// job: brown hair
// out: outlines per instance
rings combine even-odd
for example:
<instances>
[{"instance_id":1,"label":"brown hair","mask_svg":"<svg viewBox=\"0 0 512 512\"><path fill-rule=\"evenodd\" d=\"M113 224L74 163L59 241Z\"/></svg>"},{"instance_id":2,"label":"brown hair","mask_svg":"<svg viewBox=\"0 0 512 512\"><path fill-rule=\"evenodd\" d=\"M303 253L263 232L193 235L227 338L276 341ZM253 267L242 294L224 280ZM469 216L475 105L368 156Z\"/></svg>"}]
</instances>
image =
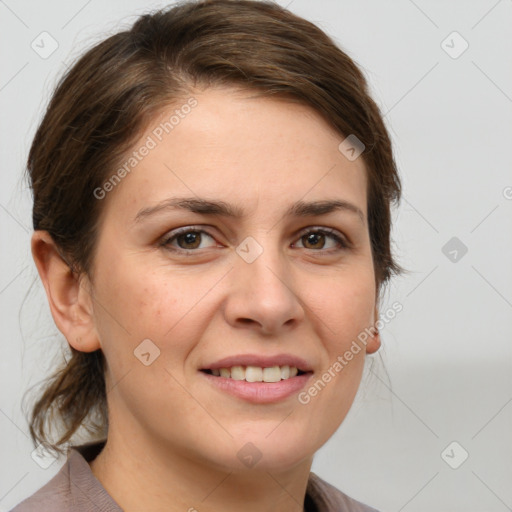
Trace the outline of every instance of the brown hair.
<instances>
[{"instance_id":1,"label":"brown hair","mask_svg":"<svg viewBox=\"0 0 512 512\"><path fill-rule=\"evenodd\" d=\"M58 84L30 148L27 167L34 198L33 229L48 231L73 271L91 276L98 222L103 204L92 192L102 185L158 112L189 94L197 86L239 86L267 95L292 98L313 108L343 136L354 135L366 146L363 155L368 175L368 223L378 291L391 275L403 271L393 260L390 247L391 203L400 201L401 188L389 137L378 108L369 95L366 80L354 62L318 27L269 1L237 0L203 0L186 2L140 17L130 29L113 35L90 49L67 71ZM62 447L88 419L88 432L98 432L105 436L108 423L104 375L105 363L101 350L86 354L71 347L71 357L64 367L50 377L43 393L33 407L29 428L34 443L62 453ZM46 423L61 422L61 437L55 441L49 441Z\"/></svg>"}]
</instances>

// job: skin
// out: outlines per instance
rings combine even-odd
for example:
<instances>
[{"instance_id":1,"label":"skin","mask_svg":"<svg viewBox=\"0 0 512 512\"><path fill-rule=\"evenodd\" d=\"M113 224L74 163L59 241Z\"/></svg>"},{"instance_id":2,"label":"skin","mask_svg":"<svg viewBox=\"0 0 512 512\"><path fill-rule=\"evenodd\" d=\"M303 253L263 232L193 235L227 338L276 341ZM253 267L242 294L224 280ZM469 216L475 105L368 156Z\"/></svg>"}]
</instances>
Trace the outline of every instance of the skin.
<instances>
[{"instance_id":1,"label":"skin","mask_svg":"<svg viewBox=\"0 0 512 512\"><path fill-rule=\"evenodd\" d=\"M207 89L193 94L199 104L105 197L92 272L76 279L58 254L47 232L35 231L31 249L47 294L55 323L73 348L87 352L102 348L107 360L106 381L110 423L106 447L90 465L94 474L123 510L182 511L302 511L308 477L315 452L330 438L345 418L360 383L365 356L378 350L381 342L377 332L332 381L306 405L299 403L297 393L275 404L252 404L215 389L197 370L225 356L247 353L274 354L289 353L301 356L313 366L313 383L347 351L358 335L378 319L375 280L367 220L366 172L363 157L350 162L337 148L343 138L310 107L280 99L265 99L245 90ZM170 197L192 196L223 201L243 208L247 216L237 219L168 209L135 223L136 213ZM293 202L343 199L362 210L363 219L348 210L311 217L284 217L284 212ZM169 243L177 252L159 244L165 236L184 225L207 231L193 243L175 239ZM160 355L147 367L133 354L138 345L148 337L160 349ZM250 235L263 247L263 253L249 265L235 250ZM236 453L250 441L263 456L253 468L243 465ZM327 234L316 241L304 236L311 228L334 228L350 245L345 249ZM170 118L176 104L158 116L134 147L139 147L161 120Z\"/></svg>"}]
</instances>

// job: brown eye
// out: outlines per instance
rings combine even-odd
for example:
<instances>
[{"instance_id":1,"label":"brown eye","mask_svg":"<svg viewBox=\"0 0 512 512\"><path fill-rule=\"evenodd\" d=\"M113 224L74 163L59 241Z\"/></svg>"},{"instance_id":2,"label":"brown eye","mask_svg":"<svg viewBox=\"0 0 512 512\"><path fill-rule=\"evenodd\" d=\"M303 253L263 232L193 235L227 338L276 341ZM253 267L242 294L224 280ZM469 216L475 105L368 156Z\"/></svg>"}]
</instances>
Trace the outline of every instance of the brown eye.
<instances>
[{"instance_id":1,"label":"brown eye","mask_svg":"<svg viewBox=\"0 0 512 512\"><path fill-rule=\"evenodd\" d=\"M313 249L321 249L325 243L325 237L322 233L318 232L313 232L308 234L307 234L302 237L303 243L306 248Z\"/></svg>"},{"instance_id":2,"label":"brown eye","mask_svg":"<svg viewBox=\"0 0 512 512\"><path fill-rule=\"evenodd\" d=\"M179 252L182 251L194 251L205 247L200 247L205 237L213 240L212 236L202 230L192 229L189 227L181 230L175 231L165 238L161 243L162 246L170 250Z\"/></svg>"},{"instance_id":3,"label":"brown eye","mask_svg":"<svg viewBox=\"0 0 512 512\"><path fill-rule=\"evenodd\" d=\"M335 232L324 228L325 229L310 230L301 236L300 239L305 249L316 250L314 251L332 249L333 246L325 248L325 246L329 239L334 240L335 244L334 247L341 249L348 248L348 244L344 240L344 239Z\"/></svg>"},{"instance_id":4,"label":"brown eye","mask_svg":"<svg viewBox=\"0 0 512 512\"><path fill-rule=\"evenodd\" d=\"M196 231L190 231L183 234L177 235L176 240L180 248L187 249L196 249L200 245L201 237L200 232Z\"/></svg>"}]
</instances>

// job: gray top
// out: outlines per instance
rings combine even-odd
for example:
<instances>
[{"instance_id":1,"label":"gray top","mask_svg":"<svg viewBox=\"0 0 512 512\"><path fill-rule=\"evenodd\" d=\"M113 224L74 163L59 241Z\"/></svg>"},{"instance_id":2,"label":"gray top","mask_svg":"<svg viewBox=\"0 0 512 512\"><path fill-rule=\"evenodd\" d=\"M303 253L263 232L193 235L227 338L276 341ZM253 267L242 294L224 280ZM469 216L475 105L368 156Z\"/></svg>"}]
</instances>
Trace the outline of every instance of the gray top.
<instances>
[{"instance_id":1,"label":"gray top","mask_svg":"<svg viewBox=\"0 0 512 512\"><path fill-rule=\"evenodd\" d=\"M58 473L45 485L12 509L11 512L123 512L123 510L107 492L92 472L89 464L99 453L103 449L105 441L94 443L90 443L72 447L68 455L67 460ZM352 499L316 475L312 471L309 477L304 506L306 512L378 512L377 510Z\"/></svg>"}]
</instances>

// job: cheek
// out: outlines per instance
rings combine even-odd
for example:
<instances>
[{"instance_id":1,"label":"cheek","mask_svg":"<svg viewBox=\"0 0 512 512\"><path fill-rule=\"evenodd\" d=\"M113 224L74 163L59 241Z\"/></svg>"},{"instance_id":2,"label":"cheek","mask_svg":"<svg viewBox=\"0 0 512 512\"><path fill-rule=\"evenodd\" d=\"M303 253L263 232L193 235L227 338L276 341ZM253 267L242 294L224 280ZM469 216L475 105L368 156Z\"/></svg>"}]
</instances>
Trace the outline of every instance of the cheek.
<instances>
[{"instance_id":1,"label":"cheek","mask_svg":"<svg viewBox=\"0 0 512 512\"><path fill-rule=\"evenodd\" d=\"M346 342L350 343L362 331L372 323L375 309L376 292L373 274L364 270L359 272L355 269L351 268L346 275L331 279L325 292L316 294L316 306L327 336L332 342L332 348L342 349Z\"/></svg>"},{"instance_id":2,"label":"cheek","mask_svg":"<svg viewBox=\"0 0 512 512\"><path fill-rule=\"evenodd\" d=\"M158 326L169 329L172 325L173 321L185 306L183 291L174 280L165 279L161 274L157 275L154 270L136 265L132 262L128 261L123 264L118 264L107 273L99 280L100 286L98 295L112 314L110 320L116 319L117 327L121 328L135 336L154 334L159 332Z\"/></svg>"},{"instance_id":3,"label":"cheek","mask_svg":"<svg viewBox=\"0 0 512 512\"><path fill-rule=\"evenodd\" d=\"M135 364L141 364L133 355L143 341L149 339L156 346L155 353L160 352L156 361L160 364L167 364L184 359L191 348L191 342L198 339L208 317L204 310L206 301L198 304L205 292L204 280L199 276L193 277L157 268L138 267L131 261L123 265L119 264L99 278L98 301L102 303L96 307L95 320L97 330L107 360L112 362L111 368L114 378L119 377Z\"/></svg>"}]
</instances>

